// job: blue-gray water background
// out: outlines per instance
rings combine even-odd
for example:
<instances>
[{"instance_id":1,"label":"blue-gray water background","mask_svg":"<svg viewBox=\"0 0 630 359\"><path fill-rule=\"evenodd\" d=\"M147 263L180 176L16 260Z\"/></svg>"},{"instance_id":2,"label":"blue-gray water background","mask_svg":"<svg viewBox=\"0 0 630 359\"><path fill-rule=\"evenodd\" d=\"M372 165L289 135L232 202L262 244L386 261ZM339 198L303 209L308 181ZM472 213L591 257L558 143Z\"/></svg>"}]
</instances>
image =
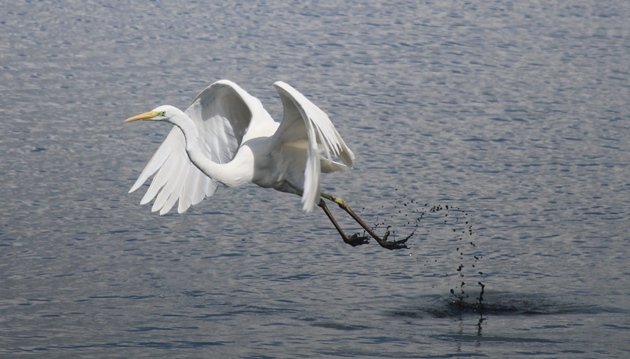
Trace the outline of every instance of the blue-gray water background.
<instances>
[{"instance_id":1,"label":"blue-gray water background","mask_svg":"<svg viewBox=\"0 0 630 359\"><path fill-rule=\"evenodd\" d=\"M5 1L0 12L0 201L0 356L169 358L178 357L561 357L630 356L630 306L629 232L630 174L630 1L597 1L257 2L89 1ZM343 244L321 211L303 214L297 197L250 186L219 191L184 215L157 216L138 204L142 194L126 192L169 129L161 124L122 124L124 118L165 103L185 108L201 89L219 78L231 78L261 100L279 120L282 108L271 82L288 81L327 112L358 157L354 171L324 177L325 189L346 197L371 223L392 222L399 236L412 230L416 219L424 213L409 250L389 252L373 244L354 248ZM485 314L452 303L451 289L474 296L478 280L485 284ZM430 213L432 205L450 209Z\"/></svg>"}]
</instances>

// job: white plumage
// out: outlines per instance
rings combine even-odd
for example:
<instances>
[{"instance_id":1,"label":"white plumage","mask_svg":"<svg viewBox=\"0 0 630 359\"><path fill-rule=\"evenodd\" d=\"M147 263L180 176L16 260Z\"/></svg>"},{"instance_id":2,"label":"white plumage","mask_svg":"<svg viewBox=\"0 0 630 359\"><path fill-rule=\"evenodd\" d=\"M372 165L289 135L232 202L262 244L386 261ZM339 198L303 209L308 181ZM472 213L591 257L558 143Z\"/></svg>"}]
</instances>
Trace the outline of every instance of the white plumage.
<instances>
[{"instance_id":1,"label":"white plumage","mask_svg":"<svg viewBox=\"0 0 630 359\"><path fill-rule=\"evenodd\" d=\"M142 120L167 121L175 125L143 170L129 192L135 191L153 175L151 183L140 204L153 203L152 210L166 215L178 201L177 211L181 213L215 192L219 182L231 187L253 182L262 187L300 195L304 212L312 211L316 206L320 206L342 237L345 242L353 246L368 243L368 237L357 233L347 236L325 203L324 199L334 202L346 212L373 238L383 247L389 249L406 248L406 242L414 233L398 241L388 241L389 230L381 237L376 234L373 228L360 218L342 198L320 192L321 173L345 170L353 165L354 156L335 128L326 113L288 84L278 81L274 85L280 96L284 110L282 123L275 122L257 99L231 81L223 80L214 83L201 92L185 112L169 105L160 106L151 111L128 118L126 122Z\"/></svg>"},{"instance_id":2,"label":"white plumage","mask_svg":"<svg viewBox=\"0 0 630 359\"><path fill-rule=\"evenodd\" d=\"M275 122L257 99L229 80L222 80L214 83L201 92L185 112L168 105L157 107L152 111L130 118L126 121L147 120L169 121L175 125L143 170L129 192L135 191L153 175L151 183L140 204L146 204L154 200L152 210L166 215L178 201L177 211L181 213L214 193L219 182L232 186L248 183L301 195L304 211L312 211L320 202L320 172L340 171L352 166L354 155L339 134L325 112L288 84L280 81L273 84L280 95L284 109L282 123Z\"/></svg>"}]
</instances>

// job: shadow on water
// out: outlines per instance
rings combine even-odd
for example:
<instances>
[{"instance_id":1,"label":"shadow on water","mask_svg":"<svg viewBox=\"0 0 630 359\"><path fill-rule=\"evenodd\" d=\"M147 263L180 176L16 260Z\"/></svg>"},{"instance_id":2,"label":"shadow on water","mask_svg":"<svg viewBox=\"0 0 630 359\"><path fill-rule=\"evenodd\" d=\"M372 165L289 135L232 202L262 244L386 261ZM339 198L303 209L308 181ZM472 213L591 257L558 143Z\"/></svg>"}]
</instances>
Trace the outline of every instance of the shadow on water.
<instances>
[{"instance_id":1,"label":"shadow on water","mask_svg":"<svg viewBox=\"0 0 630 359\"><path fill-rule=\"evenodd\" d=\"M419 297L416 305L389 312L390 316L416 319L429 318L460 318L478 316L481 322L491 316L524 316L547 315L587 314L614 313L623 312L620 308L604 307L555 298L551 295L515 293L499 291L480 291L466 298L455 297L451 294L445 296L437 295L428 295ZM484 298L481 302L480 297Z\"/></svg>"},{"instance_id":2,"label":"shadow on water","mask_svg":"<svg viewBox=\"0 0 630 359\"><path fill-rule=\"evenodd\" d=\"M616 308L596 306L558 298L552 295L540 294L530 294L495 291L483 291L483 286L481 290L464 298L454 296L451 292L447 295L428 295L419 297L416 305L392 311L388 315L409 320L436 319L453 319L461 322L460 331L429 336L434 339L459 343L471 342L477 344L494 342L509 343L558 343L551 339L532 336L488 335L483 333L484 326L490 318L500 316L578 315L585 314L591 315L603 313L612 313L623 312L623 310ZM476 320L476 332L467 334L462 323L468 320Z\"/></svg>"}]
</instances>

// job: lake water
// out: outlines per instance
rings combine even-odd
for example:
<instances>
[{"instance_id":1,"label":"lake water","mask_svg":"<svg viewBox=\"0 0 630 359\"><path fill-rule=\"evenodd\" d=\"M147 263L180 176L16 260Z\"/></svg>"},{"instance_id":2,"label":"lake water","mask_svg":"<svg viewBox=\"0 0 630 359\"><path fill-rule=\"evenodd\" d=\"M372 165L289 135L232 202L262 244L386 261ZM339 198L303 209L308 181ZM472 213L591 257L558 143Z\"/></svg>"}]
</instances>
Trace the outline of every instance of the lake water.
<instances>
[{"instance_id":1,"label":"lake water","mask_svg":"<svg viewBox=\"0 0 630 359\"><path fill-rule=\"evenodd\" d=\"M0 179L0 357L232 358L359 357L389 358L474 357L630 357L630 270L628 256L630 201L630 5L629 1L317 2L111 2L91 1L18 1L4 4L0 13ZM122 124L124 118L168 102L184 109L201 89L220 78L230 78L261 99L275 118L281 118L281 104L271 84L276 80L288 81L327 112L358 157L354 171L324 176L325 190L345 197L380 232L389 224L399 238L415 230L407 250L387 251L373 243L354 248L344 244L321 211L303 214L298 197L253 187L223 188L184 215L157 216L138 204L144 190L126 194L169 128L158 124ZM345 227L357 228L335 208Z\"/></svg>"}]
</instances>

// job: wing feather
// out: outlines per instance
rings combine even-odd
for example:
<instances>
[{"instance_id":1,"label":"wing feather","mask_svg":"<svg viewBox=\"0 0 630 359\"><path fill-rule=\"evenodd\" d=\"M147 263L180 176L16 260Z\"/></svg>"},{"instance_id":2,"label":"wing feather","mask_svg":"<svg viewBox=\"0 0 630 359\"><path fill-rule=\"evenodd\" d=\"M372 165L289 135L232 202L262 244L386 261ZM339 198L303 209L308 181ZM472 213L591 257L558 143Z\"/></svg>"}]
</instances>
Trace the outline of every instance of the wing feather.
<instances>
[{"instance_id":1,"label":"wing feather","mask_svg":"<svg viewBox=\"0 0 630 359\"><path fill-rule=\"evenodd\" d=\"M331 171L341 170L352 166L354 155L335 128L327 114L291 86L281 81L276 81L274 85L280 96L284 107L283 121L274 135L274 140L281 152L287 144L305 141L307 146L307 155L306 164L303 175L302 202L304 211L312 211L319 202L320 190L320 176L323 162L324 170ZM338 158L342 163L334 161ZM293 183L294 186L299 184Z\"/></svg>"},{"instance_id":2,"label":"wing feather","mask_svg":"<svg viewBox=\"0 0 630 359\"><path fill-rule=\"evenodd\" d=\"M177 211L182 214L191 206L214 194L218 185L217 181L207 176L191 162L186 152L186 141L182 132L178 127L174 127L148 162L129 192L134 192L153 175L152 183L140 202L145 205L153 200L152 211L158 211L162 215L168 213L178 201ZM234 157L247 132L252 116L252 106L263 107L258 100L231 81L221 80L210 85L199 94L185 112L194 121L201 136L202 147L210 159L218 163L226 163Z\"/></svg>"}]
</instances>

